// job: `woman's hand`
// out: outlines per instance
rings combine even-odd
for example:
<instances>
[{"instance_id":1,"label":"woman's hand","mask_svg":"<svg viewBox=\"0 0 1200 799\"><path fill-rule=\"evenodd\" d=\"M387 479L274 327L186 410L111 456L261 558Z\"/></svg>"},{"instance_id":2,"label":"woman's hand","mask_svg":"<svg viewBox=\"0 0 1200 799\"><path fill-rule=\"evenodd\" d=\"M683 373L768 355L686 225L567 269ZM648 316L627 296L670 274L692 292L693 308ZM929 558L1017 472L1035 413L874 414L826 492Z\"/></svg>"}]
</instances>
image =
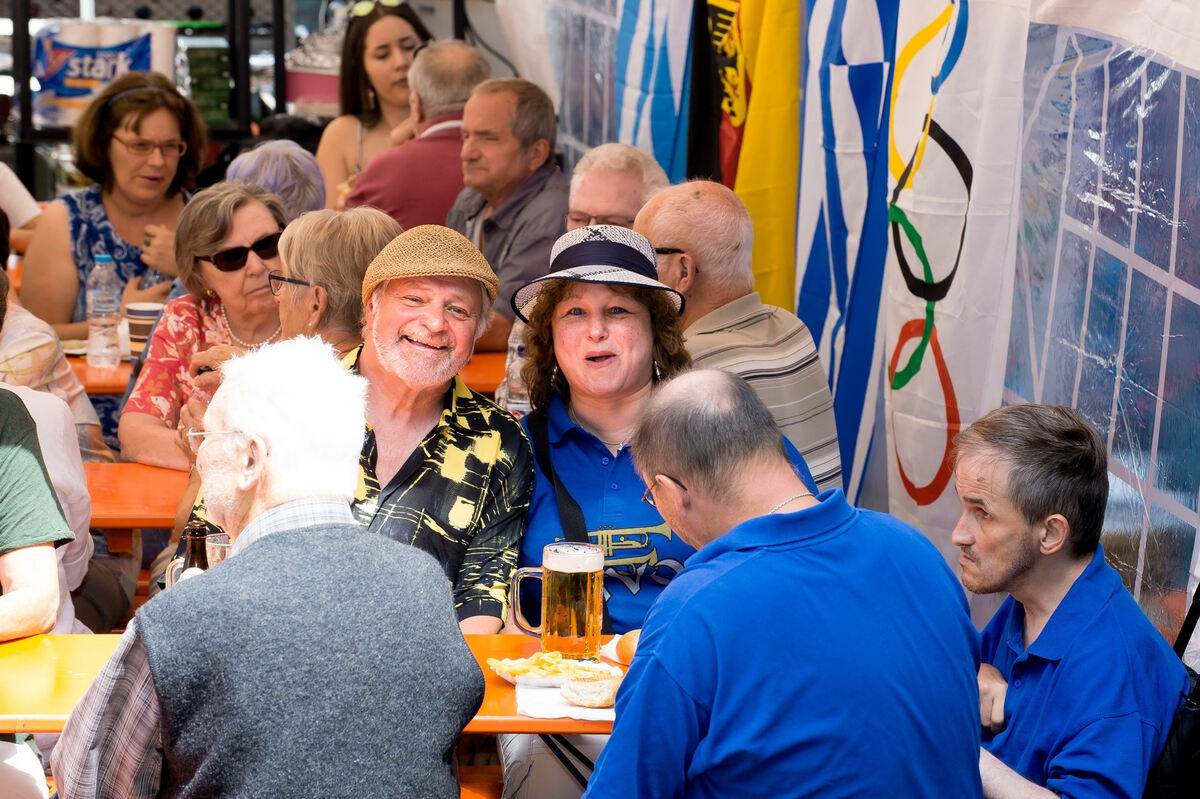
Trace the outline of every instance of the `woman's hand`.
<instances>
[{"instance_id":1,"label":"woman's hand","mask_svg":"<svg viewBox=\"0 0 1200 799\"><path fill-rule=\"evenodd\" d=\"M160 224L149 224L144 227L144 237L141 243L142 247L141 259L150 268L173 277L178 276L178 269L174 253L174 245L175 235L172 230Z\"/></svg>"},{"instance_id":2,"label":"woman's hand","mask_svg":"<svg viewBox=\"0 0 1200 799\"><path fill-rule=\"evenodd\" d=\"M216 344L209 348L195 354L192 358L189 365L189 373L193 379L193 383L196 388L209 390L211 395L221 383L219 368L221 364L232 358L241 356L245 352L240 347L226 344Z\"/></svg>"},{"instance_id":3,"label":"woman's hand","mask_svg":"<svg viewBox=\"0 0 1200 799\"><path fill-rule=\"evenodd\" d=\"M125 307L130 303L139 302L153 302L162 303L166 301L171 285L171 281L165 281L145 289L138 288L139 278L134 278L127 282L121 297L121 312L124 316Z\"/></svg>"},{"instance_id":4,"label":"woman's hand","mask_svg":"<svg viewBox=\"0 0 1200 799\"><path fill-rule=\"evenodd\" d=\"M416 137L416 125L412 116L410 116L390 130L389 137L390 145L394 147L403 144Z\"/></svg>"}]
</instances>

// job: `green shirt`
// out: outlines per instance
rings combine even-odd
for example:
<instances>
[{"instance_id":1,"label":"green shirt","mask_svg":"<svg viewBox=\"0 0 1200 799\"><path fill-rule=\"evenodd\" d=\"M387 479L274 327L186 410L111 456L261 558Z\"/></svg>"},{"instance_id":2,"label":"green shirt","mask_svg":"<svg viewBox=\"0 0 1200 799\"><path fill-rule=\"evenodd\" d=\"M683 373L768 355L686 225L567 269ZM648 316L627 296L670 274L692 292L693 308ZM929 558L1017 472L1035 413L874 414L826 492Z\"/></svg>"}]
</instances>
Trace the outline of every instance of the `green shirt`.
<instances>
[{"instance_id":1,"label":"green shirt","mask_svg":"<svg viewBox=\"0 0 1200 799\"><path fill-rule=\"evenodd\" d=\"M20 398L12 392L0 390L0 556L31 546L52 543L56 546L70 542L74 538L51 486L42 457L35 424Z\"/></svg>"}]
</instances>

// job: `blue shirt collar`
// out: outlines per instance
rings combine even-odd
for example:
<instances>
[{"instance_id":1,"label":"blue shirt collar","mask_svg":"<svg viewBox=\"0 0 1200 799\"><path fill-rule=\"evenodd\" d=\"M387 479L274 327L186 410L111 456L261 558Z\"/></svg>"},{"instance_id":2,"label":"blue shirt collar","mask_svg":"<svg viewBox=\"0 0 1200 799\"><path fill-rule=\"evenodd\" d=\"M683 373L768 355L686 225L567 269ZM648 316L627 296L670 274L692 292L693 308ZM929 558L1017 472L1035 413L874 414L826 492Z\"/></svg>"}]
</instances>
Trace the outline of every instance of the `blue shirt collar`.
<instances>
[{"instance_id":1,"label":"blue shirt collar","mask_svg":"<svg viewBox=\"0 0 1200 799\"><path fill-rule=\"evenodd\" d=\"M858 511L846 501L844 494L840 488L832 488L817 495L818 505L790 513L778 513L747 520L704 546L688 560L688 567L714 559L726 553L742 550L767 548L780 545L788 545L824 539L841 534L853 521Z\"/></svg>"},{"instance_id":2,"label":"blue shirt collar","mask_svg":"<svg viewBox=\"0 0 1200 799\"><path fill-rule=\"evenodd\" d=\"M1024 652L1045 660L1057 661L1066 655L1076 638L1104 607L1115 590L1125 590L1118 573L1107 565L1103 547L1098 546L1089 563L1072 585L1053 613L1036 640L1026 649L1024 645L1025 611L1018 602L1018 611L1011 614L1004 633L1006 644L1018 655Z\"/></svg>"}]
</instances>

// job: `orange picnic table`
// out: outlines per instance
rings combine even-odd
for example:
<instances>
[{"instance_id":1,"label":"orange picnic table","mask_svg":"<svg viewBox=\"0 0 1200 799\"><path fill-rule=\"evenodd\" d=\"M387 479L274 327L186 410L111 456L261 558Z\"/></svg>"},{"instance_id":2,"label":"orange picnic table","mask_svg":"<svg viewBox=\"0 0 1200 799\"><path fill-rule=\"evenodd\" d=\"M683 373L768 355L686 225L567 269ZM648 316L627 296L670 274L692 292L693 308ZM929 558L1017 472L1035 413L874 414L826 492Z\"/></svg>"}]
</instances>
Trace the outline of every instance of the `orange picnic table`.
<instances>
[{"instance_id":1,"label":"orange picnic table","mask_svg":"<svg viewBox=\"0 0 1200 799\"><path fill-rule=\"evenodd\" d=\"M116 369L95 369L87 365L86 358L79 356L68 356L68 361L83 384L87 393L96 395L107 394L124 394L132 372L132 364L128 361L123 361ZM478 392L492 395L505 375L506 352L479 352L461 369L461 375L469 387Z\"/></svg>"},{"instance_id":2,"label":"orange picnic table","mask_svg":"<svg viewBox=\"0 0 1200 799\"><path fill-rule=\"evenodd\" d=\"M68 356L67 359L75 373L84 386L86 393L90 395L101 395L110 394L123 395L125 391L132 373L132 362L123 360L116 368L108 369L101 369L88 366L84 356Z\"/></svg>"},{"instance_id":3,"label":"orange picnic table","mask_svg":"<svg viewBox=\"0 0 1200 799\"><path fill-rule=\"evenodd\" d=\"M117 646L119 634L99 635L41 635L0 644L0 733L61 731L68 715ZM534 718L516 714L516 688L492 672L485 663L488 658L522 657L535 653L541 644L538 640L522 635L467 635L466 640L482 669L486 679L485 696L481 708L464 730L470 733L611 733L611 722Z\"/></svg>"},{"instance_id":4,"label":"orange picnic table","mask_svg":"<svg viewBox=\"0 0 1200 799\"><path fill-rule=\"evenodd\" d=\"M134 463L84 463L84 469L92 505L91 527L106 529L109 550L115 552L128 551L131 545L132 529L137 528L169 528L173 526L176 508L187 486L188 476L186 472Z\"/></svg>"}]
</instances>

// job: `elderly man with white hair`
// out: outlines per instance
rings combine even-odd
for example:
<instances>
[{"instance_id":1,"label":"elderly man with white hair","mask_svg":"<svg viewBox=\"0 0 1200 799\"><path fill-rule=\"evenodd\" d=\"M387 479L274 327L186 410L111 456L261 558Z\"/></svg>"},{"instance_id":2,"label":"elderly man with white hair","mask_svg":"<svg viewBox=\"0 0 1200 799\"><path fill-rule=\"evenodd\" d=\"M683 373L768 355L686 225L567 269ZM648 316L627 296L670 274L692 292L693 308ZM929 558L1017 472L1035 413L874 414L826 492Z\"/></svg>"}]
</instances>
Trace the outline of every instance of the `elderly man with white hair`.
<instances>
[{"instance_id":1,"label":"elderly man with white hair","mask_svg":"<svg viewBox=\"0 0 1200 799\"><path fill-rule=\"evenodd\" d=\"M656 194L639 212L633 228L652 242L658 256L658 278L685 296L682 319L685 345L697 368L726 370L747 380L769 409L780 429L803 456L821 490L841 486L841 465L831 391L812 336L802 321L789 311L763 303L754 288L753 259L753 221L738 196L720 183L697 180L670 187Z\"/></svg>"},{"instance_id":2,"label":"elderly man with white hair","mask_svg":"<svg viewBox=\"0 0 1200 799\"><path fill-rule=\"evenodd\" d=\"M266 347L223 364L224 379L205 415L205 430L192 433L210 513L234 539L229 560L160 594L141 608L110 659L69 719L52 761L60 796L200 796L301 793L317 796L458 796L452 745L483 699L483 677L457 626L449 588L437 564L424 552L363 531L351 515L367 390L365 380L343 369L326 344L302 337ZM346 730L354 730L355 756L345 756L342 740Z\"/></svg>"}]
</instances>

